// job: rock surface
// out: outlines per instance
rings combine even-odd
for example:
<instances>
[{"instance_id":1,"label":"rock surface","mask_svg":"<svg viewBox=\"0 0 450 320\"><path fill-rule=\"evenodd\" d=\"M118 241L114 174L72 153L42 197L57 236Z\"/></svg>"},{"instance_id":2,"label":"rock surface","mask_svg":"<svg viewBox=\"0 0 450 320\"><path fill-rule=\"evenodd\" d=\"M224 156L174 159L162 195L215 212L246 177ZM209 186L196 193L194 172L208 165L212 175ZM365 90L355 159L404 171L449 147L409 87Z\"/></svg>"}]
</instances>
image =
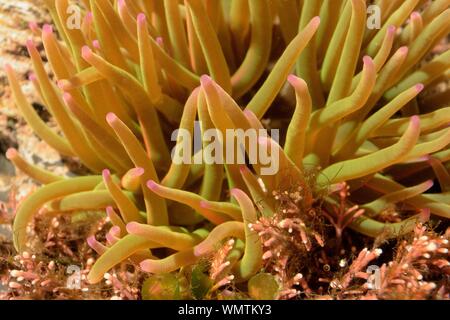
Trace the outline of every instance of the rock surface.
<instances>
[{"instance_id":1,"label":"rock surface","mask_svg":"<svg viewBox=\"0 0 450 320\"><path fill-rule=\"evenodd\" d=\"M25 45L27 39L33 39L39 49L43 49L40 38L33 36L28 23L33 22L40 26L51 21L49 14L46 10L42 0L27 0L23 1L7 0L0 0L0 202L7 202L10 189L15 187L18 197L22 197L30 192L34 186L33 182L23 174L15 171L14 167L6 159L4 155L7 149L11 147L18 148L20 154L27 160L35 164L54 170L58 173L64 173L66 170L62 163L60 156L44 142L37 137L19 114L12 97L3 67L7 62L14 68L21 82L22 89L28 100L43 118L48 121L50 126L55 126L33 88L32 84L28 81L28 77L32 71L31 64Z\"/></svg>"}]
</instances>

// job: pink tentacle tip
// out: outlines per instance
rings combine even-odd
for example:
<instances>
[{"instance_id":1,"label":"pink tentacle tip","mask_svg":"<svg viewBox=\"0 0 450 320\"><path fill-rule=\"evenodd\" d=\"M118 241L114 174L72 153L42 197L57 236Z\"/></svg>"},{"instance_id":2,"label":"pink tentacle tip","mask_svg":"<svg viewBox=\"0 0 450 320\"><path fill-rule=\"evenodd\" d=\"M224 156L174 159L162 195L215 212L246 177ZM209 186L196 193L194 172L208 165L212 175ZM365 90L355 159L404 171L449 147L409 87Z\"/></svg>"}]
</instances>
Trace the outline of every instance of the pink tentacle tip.
<instances>
[{"instance_id":1,"label":"pink tentacle tip","mask_svg":"<svg viewBox=\"0 0 450 320\"><path fill-rule=\"evenodd\" d=\"M95 235L94 235L87 237L87 244L88 244L90 248L94 249L95 245L96 247L97 241L95 237Z\"/></svg>"},{"instance_id":2,"label":"pink tentacle tip","mask_svg":"<svg viewBox=\"0 0 450 320\"><path fill-rule=\"evenodd\" d=\"M137 22L140 24L146 23L146 15L143 13L139 13L137 17Z\"/></svg>"},{"instance_id":3,"label":"pink tentacle tip","mask_svg":"<svg viewBox=\"0 0 450 320\"><path fill-rule=\"evenodd\" d=\"M369 56L367 55L363 57L363 61L364 65L369 65L369 66L374 64L373 61L373 59Z\"/></svg>"},{"instance_id":4,"label":"pink tentacle tip","mask_svg":"<svg viewBox=\"0 0 450 320\"><path fill-rule=\"evenodd\" d=\"M411 125L415 127L419 127L420 125L420 117L416 115L415 115L411 117L410 121Z\"/></svg>"},{"instance_id":5,"label":"pink tentacle tip","mask_svg":"<svg viewBox=\"0 0 450 320\"><path fill-rule=\"evenodd\" d=\"M13 71L13 70L12 66L8 63L6 63L5 62L4 67L5 72L6 72L8 73Z\"/></svg>"},{"instance_id":6,"label":"pink tentacle tip","mask_svg":"<svg viewBox=\"0 0 450 320\"><path fill-rule=\"evenodd\" d=\"M288 75L287 80L292 86L295 86L298 82L298 80L299 78L293 74L289 74L291 75Z\"/></svg>"},{"instance_id":7,"label":"pink tentacle tip","mask_svg":"<svg viewBox=\"0 0 450 320\"><path fill-rule=\"evenodd\" d=\"M155 39L157 43L160 47L162 47L164 46L164 42L162 37L158 37Z\"/></svg>"},{"instance_id":8,"label":"pink tentacle tip","mask_svg":"<svg viewBox=\"0 0 450 320\"><path fill-rule=\"evenodd\" d=\"M109 215L114 213L114 210L112 206L107 206L106 209L107 214Z\"/></svg>"},{"instance_id":9,"label":"pink tentacle tip","mask_svg":"<svg viewBox=\"0 0 450 320\"><path fill-rule=\"evenodd\" d=\"M66 92L64 92L63 95L63 99L66 103L70 103L72 101L72 97L70 93Z\"/></svg>"},{"instance_id":10,"label":"pink tentacle tip","mask_svg":"<svg viewBox=\"0 0 450 320\"><path fill-rule=\"evenodd\" d=\"M150 270L151 259L146 259L148 260L145 260L141 262L140 263L140 268L144 271L149 272Z\"/></svg>"},{"instance_id":11,"label":"pink tentacle tip","mask_svg":"<svg viewBox=\"0 0 450 320\"><path fill-rule=\"evenodd\" d=\"M244 115L248 116L246 117L255 116L254 112L252 112L252 111L248 109L244 109L243 111Z\"/></svg>"},{"instance_id":12,"label":"pink tentacle tip","mask_svg":"<svg viewBox=\"0 0 450 320\"><path fill-rule=\"evenodd\" d=\"M291 74L287 77L287 81L291 84L290 85L294 87L301 86L306 86L307 88L307 84L302 78L295 76L297 75Z\"/></svg>"},{"instance_id":13,"label":"pink tentacle tip","mask_svg":"<svg viewBox=\"0 0 450 320\"><path fill-rule=\"evenodd\" d=\"M134 222L129 222L126 226L126 228L127 232L133 234L131 233L135 233L139 226L139 223L132 221Z\"/></svg>"},{"instance_id":14,"label":"pink tentacle tip","mask_svg":"<svg viewBox=\"0 0 450 320\"><path fill-rule=\"evenodd\" d=\"M201 200L200 203L200 207L206 209L210 208L209 207L209 205L207 201L203 200Z\"/></svg>"},{"instance_id":15,"label":"pink tentacle tip","mask_svg":"<svg viewBox=\"0 0 450 320\"><path fill-rule=\"evenodd\" d=\"M212 79L209 75L203 74L205 75L201 75L200 80L201 84L204 85L210 85L213 80Z\"/></svg>"},{"instance_id":16,"label":"pink tentacle tip","mask_svg":"<svg viewBox=\"0 0 450 320\"><path fill-rule=\"evenodd\" d=\"M415 11L411 13L411 18L414 19L419 19L421 18L421 14L419 12Z\"/></svg>"},{"instance_id":17,"label":"pink tentacle tip","mask_svg":"<svg viewBox=\"0 0 450 320\"><path fill-rule=\"evenodd\" d=\"M90 11L88 11L85 17L85 18L87 21L91 21L93 18L93 13Z\"/></svg>"},{"instance_id":18,"label":"pink tentacle tip","mask_svg":"<svg viewBox=\"0 0 450 320\"><path fill-rule=\"evenodd\" d=\"M419 163L422 162L428 162L429 160L429 155L423 155L425 156L418 157L415 162Z\"/></svg>"},{"instance_id":19,"label":"pink tentacle tip","mask_svg":"<svg viewBox=\"0 0 450 320\"><path fill-rule=\"evenodd\" d=\"M89 45L88 47L87 45L82 47L82 57L85 59L89 59L92 55L92 51L89 47Z\"/></svg>"},{"instance_id":20,"label":"pink tentacle tip","mask_svg":"<svg viewBox=\"0 0 450 320\"><path fill-rule=\"evenodd\" d=\"M194 256L199 257L203 256L207 250L205 250L203 246L199 245L198 245L194 247Z\"/></svg>"},{"instance_id":21,"label":"pink tentacle tip","mask_svg":"<svg viewBox=\"0 0 450 320\"><path fill-rule=\"evenodd\" d=\"M158 188L158 184L154 181L152 180L148 180L146 185L147 185L148 188L153 191L157 189Z\"/></svg>"},{"instance_id":22,"label":"pink tentacle tip","mask_svg":"<svg viewBox=\"0 0 450 320\"><path fill-rule=\"evenodd\" d=\"M57 85L60 89L64 90L66 86L65 85L65 81L63 80L59 80L57 81Z\"/></svg>"},{"instance_id":23,"label":"pink tentacle tip","mask_svg":"<svg viewBox=\"0 0 450 320\"><path fill-rule=\"evenodd\" d=\"M417 92L421 92L424 88L424 84L420 83L415 86L415 87L417 91Z\"/></svg>"},{"instance_id":24,"label":"pink tentacle tip","mask_svg":"<svg viewBox=\"0 0 450 320\"><path fill-rule=\"evenodd\" d=\"M106 121L110 124L116 121L117 120L117 116L113 113L111 112L107 114L106 117Z\"/></svg>"},{"instance_id":25,"label":"pink tentacle tip","mask_svg":"<svg viewBox=\"0 0 450 320\"><path fill-rule=\"evenodd\" d=\"M243 192L239 189L237 188L233 188L230 190L230 194L234 197L236 197L241 196L239 195Z\"/></svg>"},{"instance_id":26,"label":"pink tentacle tip","mask_svg":"<svg viewBox=\"0 0 450 320\"><path fill-rule=\"evenodd\" d=\"M419 216L421 222L424 223L428 221L429 221L431 212L432 211L428 208L423 208L420 213Z\"/></svg>"},{"instance_id":27,"label":"pink tentacle tip","mask_svg":"<svg viewBox=\"0 0 450 320\"><path fill-rule=\"evenodd\" d=\"M102 171L102 175L105 180L109 180L110 178L110 173L109 169L105 169Z\"/></svg>"},{"instance_id":28,"label":"pink tentacle tip","mask_svg":"<svg viewBox=\"0 0 450 320\"><path fill-rule=\"evenodd\" d=\"M387 28L387 32L390 34L392 34L396 31L397 27L395 25L391 25Z\"/></svg>"},{"instance_id":29,"label":"pink tentacle tip","mask_svg":"<svg viewBox=\"0 0 450 320\"><path fill-rule=\"evenodd\" d=\"M245 165L240 165L239 168L239 170L241 173L242 174L246 173L248 169Z\"/></svg>"},{"instance_id":30,"label":"pink tentacle tip","mask_svg":"<svg viewBox=\"0 0 450 320\"><path fill-rule=\"evenodd\" d=\"M44 24L43 27L42 32L43 30L43 34L51 34L53 33L53 29L51 25L47 24Z\"/></svg>"},{"instance_id":31,"label":"pink tentacle tip","mask_svg":"<svg viewBox=\"0 0 450 320\"><path fill-rule=\"evenodd\" d=\"M109 245L113 245L117 240L115 236L114 236L110 231L106 233L105 237L107 241L107 242Z\"/></svg>"},{"instance_id":32,"label":"pink tentacle tip","mask_svg":"<svg viewBox=\"0 0 450 320\"><path fill-rule=\"evenodd\" d=\"M118 237L120 234L120 227L118 226L112 226L109 231L111 234L112 235L116 237Z\"/></svg>"},{"instance_id":33,"label":"pink tentacle tip","mask_svg":"<svg viewBox=\"0 0 450 320\"><path fill-rule=\"evenodd\" d=\"M315 16L317 17L314 17L311 21L312 24L317 27L320 25L321 20L319 16Z\"/></svg>"},{"instance_id":34,"label":"pink tentacle tip","mask_svg":"<svg viewBox=\"0 0 450 320\"><path fill-rule=\"evenodd\" d=\"M407 46L403 46L399 48L398 51L400 54L405 55L408 53L409 49Z\"/></svg>"},{"instance_id":35,"label":"pink tentacle tip","mask_svg":"<svg viewBox=\"0 0 450 320\"><path fill-rule=\"evenodd\" d=\"M132 169L131 175L134 177L138 177L142 176L145 172L145 170L143 168L139 167Z\"/></svg>"},{"instance_id":36,"label":"pink tentacle tip","mask_svg":"<svg viewBox=\"0 0 450 320\"><path fill-rule=\"evenodd\" d=\"M37 78L35 74L33 73L31 73L30 75L29 73L28 80L33 82L38 80L37 79Z\"/></svg>"},{"instance_id":37,"label":"pink tentacle tip","mask_svg":"<svg viewBox=\"0 0 450 320\"><path fill-rule=\"evenodd\" d=\"M36 48L33 40L32 39L28 39L26 42L26 46L29 52L32 51L36 50Z\"/></svg>"},{"instance_id":38,"label":"pink tentacle tip","mask_svg":"<svg viewBox=\"0 0 450 320\"><path fill-rule=\"evenodd\" d=\"M10 148L6 151L5 155L8 160L10 160L16 157L18 154L17 150L14 148Z\"/></svg>"},{"instance_id":39,"label":"pink tentacle tip","mask_svg":"<svg viewBox=\"0 0 450 320\"><path fill-rule=\"evenodd\" d=\"M37 22L33 21L32 21L28 23L28 27L34 32L37 32L39 29Z\"/></svg>"},{"instance_id":40,"label":"pink tentacle tip","mask_svg":"<svg viewBox=\"0 0 450 320\"><path fill-rule=\"evenodd\" d=\"M123 9L124 8L126 4L124 0L118 0L118 5L119 9Z\"/></svg>"},{"instance_id":41,"label":"pink tentacle tip","mask_svg":"<svg viewBox=\"0 0 450 320\"><path fill-rule=\"evenodd\" d=\"M93 47L97 49L100 49L100 42L97 40L93 40L92 43Z\"/></svg>"}]
</instances>

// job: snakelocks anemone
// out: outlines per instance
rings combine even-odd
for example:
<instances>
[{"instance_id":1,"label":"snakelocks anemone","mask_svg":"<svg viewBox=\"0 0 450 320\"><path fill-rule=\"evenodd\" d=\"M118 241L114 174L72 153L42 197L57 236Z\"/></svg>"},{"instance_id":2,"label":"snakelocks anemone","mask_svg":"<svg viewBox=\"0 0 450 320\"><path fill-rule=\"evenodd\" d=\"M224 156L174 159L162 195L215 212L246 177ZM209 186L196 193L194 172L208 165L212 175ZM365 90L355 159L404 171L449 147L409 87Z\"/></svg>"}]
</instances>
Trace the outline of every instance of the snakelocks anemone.
<instances>
[{"instance_id":1,"label":"snakelocks anemone","mask_svg":"<svg viewBox=\"0 0 450 320\"><path fill-rule=\"evenodd\" d=\"M450 32L450 0L205 0L84 0L71 3L67 0L45 0L54 22L32 30L41 38L52 73L50 77L34 42L25 43L35 71L30 80L59 127L58 133L43 121L25 98L12 66L4 67L18 108L33 132L62 155L78 159L91 173L81 176L63 177L26 162L14 148L6 152L10 162L43 185L19 204L13 227L15 248L20 252L30 251L28 227L42 207L46 214L104 211L112 224L103 244L93 235L86 241L99 255L87 278L90 283L100 283L106 272L127 261L150 274L178 274L209 259L209 295L221 286L248 284L249 295L259 282L269 283L273 275L280 287L274 297L289 298L297 296L296 286L309 279L302 269L302 259L327 245L339 250L344 229L364 237L390 239L409 234L429 219L444 221L450 218L450 112L448 83L450 52L442 41ZM224 158L230 151L227 144L239 138L225 134L228 129L256 133L255 145L244 143L246 162L214 161L204 151L212 143L205 133L212 128L223 134L216 142L215 155ZM277 161L277 172L266 174L267 161L248 161L253 148L265 150ZM280 138L261 133L263 128L280 129ZM193 148L196 135L203 137L201 150ZM191 161L174 161L173 156L181 153ZM280 267L293 272L283 278ZM191 134L193 141L186 141L186 132Z\"/></svg>"}]
</instances>

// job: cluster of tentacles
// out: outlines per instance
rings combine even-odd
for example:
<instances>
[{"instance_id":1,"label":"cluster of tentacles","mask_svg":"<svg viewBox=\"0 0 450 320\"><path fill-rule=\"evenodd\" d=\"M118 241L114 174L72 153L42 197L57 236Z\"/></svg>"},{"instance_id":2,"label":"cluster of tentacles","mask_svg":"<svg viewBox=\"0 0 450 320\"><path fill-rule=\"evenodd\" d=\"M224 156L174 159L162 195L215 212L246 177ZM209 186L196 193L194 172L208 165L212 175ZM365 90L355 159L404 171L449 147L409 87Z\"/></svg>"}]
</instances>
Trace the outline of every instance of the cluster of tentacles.
<instances>
[{"instance_id":1,"label":"cluster of tentacles","mask_svg":"<svg viewBox=\"0 0 450 320\"><path fill-rule=\"evenodd\" d=\"M356 205L365 211L349 223L349 227L365 235L375 237L383 233L393 237L413 230L420 210L429 209L434 216L450 218L450 148L450 107L446 106L448 93L435 91L448 77L450 50L429 54L450 30L449 0L375 0L381 11L381 28L372 30L366 27L366 9L372 0L232 1L173 0L155 1L100 0L79 1L83 19L79 29L67 27L69 0L46 0L58 33L49 25L31 27L36 36L41 37L53 76L49 77L35 44L30 40L27 47L35 72L30 79L59 126L62 135L43 122L25 98L12 68L6 65L9 82L18 107L36 134L63 155L77 158L93 175L63 178L27 162L15 150L9 149L7 156L19 168L44 185L20 203L14 223L14 243L19 252L27 247L27 227L40 209L67 213L105 209L113 225L104 245L91 236L89 245L100 254L88 277L91 283L99 282L107 271L129 257L149 273L167 273L195 263L215 250L222 241L231 238L237 239L229 257L235 281L245 281L261 269L264 253L260 237L252 226L261 217L271 217L277 210L272 192L283 192L287 181L303 186L298 207L305 212L311 209L320 195L324 210L331 210L340 202L334 191L345 181L349 186L348 209ZM287 131L280 144L266 134L258 137L258 146L279 154L279 172L274 175L261 174L263 163L245 165L215 163L205 158L201 165L171 162L170 137L174 129L181 128L193 133L195 119L201 122L201 133L213 127L223 133L227 129L263 129L262 120L269 108L268 119L288 120ZM404 213L400 222L388 223L377 217L383 210L400 202ZM318 172L312 185L307 179L308 169ZM427 193L435 179L440 183L437 193ZM178 135L174 152L184 142ZM191 148L189 157L203 157ZM226 138L220 144L225 152Z\"/></svg>"}]
</instances>

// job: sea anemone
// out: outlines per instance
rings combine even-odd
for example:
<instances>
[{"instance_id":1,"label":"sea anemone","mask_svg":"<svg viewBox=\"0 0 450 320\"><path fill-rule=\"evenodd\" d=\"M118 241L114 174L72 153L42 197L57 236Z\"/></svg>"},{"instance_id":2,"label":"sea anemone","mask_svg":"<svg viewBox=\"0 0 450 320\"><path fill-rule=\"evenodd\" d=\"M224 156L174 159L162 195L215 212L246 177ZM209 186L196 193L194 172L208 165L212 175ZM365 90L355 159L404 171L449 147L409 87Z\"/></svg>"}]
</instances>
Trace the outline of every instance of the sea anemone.
<instances>
[{"instance_id":1,"label":"sea anemone","mask_svg":"<svg viewBox=\"0 0 450 320\"><path fill-rule=\"evenodd\" d=\"M394 0L210 1L195 0L133 1L83 0L76 7L81 17L79 29L66 23L71 19L68 0L45 0L55 24L33 29L41 37L52 74L48 76L41 56L32 40L26 44L36 74L30 80L59 126L60 134L43 122L24 97L13 69L7 65L5 69L17 106L36 134L62 155L77 158L91 173L75 177L63 177L26 162L16 150L10 149L6 155L17 167L44 185L20 203L14 222L14 244L19 253L27 249L27 227L43 207L46 213L104 210L112 223L104 244L90 236L88 243L100 256L87 276L90 283L98 283L113 266L130 259L150 274L165 274L201 263L217 251L222 257L212 259L210 296L222 285L245 283L262 270L272 271L284 285L276 297L291 298L298 292L293 288L306 279L294 269L291 275L282 274L279 268L290 268L293 256L298 255L297 270L306 252L335 243L339 249L343 230L348 227L364 236L387 239L405 236L427 220L427 212L439 219L450 219L450 127L447 86L450 50L437 47L450 30L449 1ZM264 162L213 162L184 140L183 132L204 134L210 128L224 134L216 151L225 157L230 139L225 133L228 129L258 132L257 146L278 159L278 172L266 175ZM370 4L380 8L379 28L368 28L367 8ZM282 132L281 139L258 133L265 128L276 128ZM181 151L191 162L171 161ZM335 228L335 238L329 233L330 224ZM244 149L249 155L251 146L245 143ZM205 149L210 142L203 138L202 143Z\"/></svg>"}]
</instances>

